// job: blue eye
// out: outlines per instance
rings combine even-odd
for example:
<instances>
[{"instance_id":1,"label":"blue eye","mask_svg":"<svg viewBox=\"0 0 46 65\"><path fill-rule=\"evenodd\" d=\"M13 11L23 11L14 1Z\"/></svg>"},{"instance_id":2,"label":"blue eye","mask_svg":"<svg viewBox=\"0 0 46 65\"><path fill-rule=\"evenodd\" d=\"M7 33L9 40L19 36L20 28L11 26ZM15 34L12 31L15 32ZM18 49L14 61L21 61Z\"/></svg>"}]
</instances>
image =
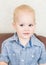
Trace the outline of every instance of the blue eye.
<instances>
[{"instance_id":1,"label":"blue eye","mask_svg":"<svg viewBox=\"0 0 46 65\"><path fill-rule=\"evenodd\" d=\"M29 24L30 27L34 25L30 24Z\"/></svg>"},{"instance_id":2,"label":"blue eye","mask_svg":"<svg viewBox=\"0 0 46 65\"><path fill-rule=\"evenodd\" d=\"M20 26L25 26L22 24L20 24Z\"/></svg>"}]
</instances>

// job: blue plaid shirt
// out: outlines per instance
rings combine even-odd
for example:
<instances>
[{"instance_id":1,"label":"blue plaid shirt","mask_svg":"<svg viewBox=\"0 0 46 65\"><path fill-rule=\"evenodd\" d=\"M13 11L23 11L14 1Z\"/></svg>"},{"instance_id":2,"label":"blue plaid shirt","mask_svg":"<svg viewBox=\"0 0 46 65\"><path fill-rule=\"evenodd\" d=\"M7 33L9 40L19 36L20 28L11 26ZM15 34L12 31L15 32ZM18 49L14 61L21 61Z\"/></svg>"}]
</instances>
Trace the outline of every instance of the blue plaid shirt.
<instances>
[{"instance_id":1,"label":"blue plaid shirt","mask_svg":"<svg viewBox=\"0 0 46 65\"><path fill-rule=\"evenodd\" d=\"M35 65L42 64L46 63L46 53L44 44L40 41L33 35L32 36L28 43L25 47L22 45L21 44L19 41L17 34L15 32L14 36L11 37L3 42L2 47L2 48L1 52L2 50L0 58L0 63L2 61L8 63L8 65Z\"/></svg>"}]
</instances>

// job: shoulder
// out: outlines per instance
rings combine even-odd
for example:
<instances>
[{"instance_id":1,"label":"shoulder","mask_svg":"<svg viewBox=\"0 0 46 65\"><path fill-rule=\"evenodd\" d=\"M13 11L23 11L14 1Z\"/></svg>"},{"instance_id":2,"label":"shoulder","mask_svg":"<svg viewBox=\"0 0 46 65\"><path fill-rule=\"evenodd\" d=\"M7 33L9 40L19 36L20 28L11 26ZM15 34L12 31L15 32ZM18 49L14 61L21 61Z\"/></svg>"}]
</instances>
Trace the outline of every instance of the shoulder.
<instances>
[{"instance_id":1,"label":"shoulder","mask_svg":"<svg viewBox=\"0 0 46 65\"><path fill-rule=\"evenodd\" d=\"M12 36L7 39L3 41L2 46L3 46L7 47L12 45L12 41L14 40L14 35Z\"/></svg>"},{"instance_id":2,"label":"shoulder","mask_svg":"<svg viewBox=\"0 0 46 65\"><path fill-rule=\"evenodd\" d=\"M38 46L42 48L46 48L45 47L44 43L39 40L34 34L31 38L32 45Z\"/></svg>"}]
</instances>

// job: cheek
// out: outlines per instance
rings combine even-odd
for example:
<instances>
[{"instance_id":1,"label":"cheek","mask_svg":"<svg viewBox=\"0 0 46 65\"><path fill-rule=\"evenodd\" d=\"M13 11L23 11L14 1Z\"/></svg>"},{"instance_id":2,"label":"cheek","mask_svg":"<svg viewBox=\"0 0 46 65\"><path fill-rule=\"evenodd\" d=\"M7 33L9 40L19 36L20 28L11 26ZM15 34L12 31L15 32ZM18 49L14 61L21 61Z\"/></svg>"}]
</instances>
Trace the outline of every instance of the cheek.
<instances>
[{"instance_id":1,"label":"cheek","mask_svg":"<svg viewBox=\"0 0 46 65\"><path fill-rule=\"evenodd\" d=\"M17 31L20 35L23 31L23 29L19 27L17 27L16 29L16 33Z\"/></svg>"},{"instance_id":2,"label":"cheek","mask_svg":"<svg viewBox=\"0 0 46 65\"><path fill-rule=\"evenodd\" d=\"M34 26L30 28L30 32L34 32L35 30L35 26Z\"/></svg>"}]
</instances>

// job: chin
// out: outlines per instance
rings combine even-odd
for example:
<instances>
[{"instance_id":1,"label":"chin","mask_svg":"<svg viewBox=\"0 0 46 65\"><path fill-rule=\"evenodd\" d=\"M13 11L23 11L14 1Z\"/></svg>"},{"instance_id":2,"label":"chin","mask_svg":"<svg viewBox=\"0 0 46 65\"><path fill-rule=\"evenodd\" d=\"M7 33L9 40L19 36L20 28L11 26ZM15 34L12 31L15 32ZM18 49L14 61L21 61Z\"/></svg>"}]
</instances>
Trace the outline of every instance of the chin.
<instances>
[{"instance_id":1,"label":"chin","mask_svg":"<svg viewBox=\"0 0 46 65\"><path fill-rule=\"evenodd\" d=\"M31 37L25 36L23 36L23 39L29 39Z\"/></svg>"}]
</instances>

